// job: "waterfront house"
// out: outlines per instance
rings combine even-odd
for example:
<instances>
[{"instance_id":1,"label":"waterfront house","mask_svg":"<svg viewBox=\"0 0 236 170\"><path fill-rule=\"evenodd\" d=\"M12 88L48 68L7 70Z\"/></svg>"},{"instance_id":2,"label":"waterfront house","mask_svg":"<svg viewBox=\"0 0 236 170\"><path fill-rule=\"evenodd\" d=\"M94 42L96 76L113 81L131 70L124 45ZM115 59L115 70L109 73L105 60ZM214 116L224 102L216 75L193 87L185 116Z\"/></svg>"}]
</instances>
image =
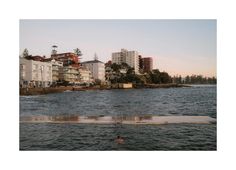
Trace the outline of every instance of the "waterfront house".
<instances>
[{"instance_id":1,"label":"waterfront house","mask_svg":"<svg viewBox=\"0 0 236 170\"><path fill-rule=\"evenodd\" d=\"M82 62L81 65L86 68L91 72L92 76L95 81L99 81L104 82L105 80L105 64L102 62L96 59L91 61Z\"/></svg>"},{"instance_id":2,"label":"waterfront house","mask_svg":"<svg viewBox=\"0 0 236 170\"><path fill-rule=\"evenodd\" d=\"M119 88L128 89L133 88L133 84L131 83L120 83L118 84Z\"/></svg>"}]
</instances>

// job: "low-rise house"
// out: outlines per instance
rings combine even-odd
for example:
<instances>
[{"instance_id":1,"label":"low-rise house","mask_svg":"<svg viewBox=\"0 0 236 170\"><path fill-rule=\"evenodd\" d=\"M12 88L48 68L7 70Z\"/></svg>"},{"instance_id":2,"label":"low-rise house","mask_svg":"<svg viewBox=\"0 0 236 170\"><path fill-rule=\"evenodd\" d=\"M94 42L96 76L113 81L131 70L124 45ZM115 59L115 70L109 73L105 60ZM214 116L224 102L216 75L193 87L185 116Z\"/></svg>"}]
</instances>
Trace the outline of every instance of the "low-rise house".
<instances>
[{"instance_id":1,"label":"low-rise house","mask_svg":"<svg viewBox=\"0 0 236 170\"><path fill-rule=\"evenodd\" d=\"M118 84L119 88L128 89L133 88L133 84L131 83L119 83L119 86Z\"/></svg>"}]
</instances>

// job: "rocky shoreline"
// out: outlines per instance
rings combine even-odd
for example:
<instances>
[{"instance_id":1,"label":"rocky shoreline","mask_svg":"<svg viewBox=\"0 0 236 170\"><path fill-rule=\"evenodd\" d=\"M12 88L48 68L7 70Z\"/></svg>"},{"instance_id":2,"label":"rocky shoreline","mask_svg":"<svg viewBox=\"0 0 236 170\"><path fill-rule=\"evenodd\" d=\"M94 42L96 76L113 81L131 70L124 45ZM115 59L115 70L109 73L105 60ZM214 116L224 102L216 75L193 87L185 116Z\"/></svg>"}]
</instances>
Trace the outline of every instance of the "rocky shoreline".
<instances>
[{"instance_id":1,"label":"rocky shoreline","mask_svg":"<svg viewBox=\"0 0 236 170\"><path fill-rule=\"evenodd\" d=\"M121 89L125 89L123 88L116 88L95 86L96 87L86 87L70 86L64 87L66 86L59 86L61 87L56 87L38 88L20 88L20 92L19 92L21 96L36 95L41 95L53 93L58 93L68 91L78 91L95 90L104 90ZM179 84L145 84L147 85L140 86L136 86L130 89L135 89L152 88L173 88L186 87L190 87L189 85Z\"/></svg>"}]
</instances>

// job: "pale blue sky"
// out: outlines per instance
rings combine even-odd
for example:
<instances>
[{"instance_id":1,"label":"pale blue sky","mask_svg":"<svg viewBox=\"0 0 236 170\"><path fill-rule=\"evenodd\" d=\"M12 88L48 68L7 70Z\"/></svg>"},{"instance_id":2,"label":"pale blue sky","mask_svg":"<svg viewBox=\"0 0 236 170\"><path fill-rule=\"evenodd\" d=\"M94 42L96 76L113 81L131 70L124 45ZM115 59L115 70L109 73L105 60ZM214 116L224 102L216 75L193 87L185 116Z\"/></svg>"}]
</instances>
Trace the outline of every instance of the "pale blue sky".
<instances>
[{"instance_id":1,"label":"pale blue sky","mask_svg":"<svg viewBox=\"0 0 236 170\"><path fill-rule=\"evenodd\" d=\"M154 67L159 69L162 71L166 71L172 75L181 74L181 75L192 74L201 74L207 76L216 76L216 20L20 20L20 55L26 47L31 55L45 55L49 58L52 44L58 45L58 53L63 52L73 52L73 49L80 48L83 54L82 61L93 59L95 51L97 53L99 60L105 62L111 59L111 53L114 52L120 51L121 48L125 48L129 50L136 50L144 57L153 57L154 61Z\"/></svg>"}]
</instances>

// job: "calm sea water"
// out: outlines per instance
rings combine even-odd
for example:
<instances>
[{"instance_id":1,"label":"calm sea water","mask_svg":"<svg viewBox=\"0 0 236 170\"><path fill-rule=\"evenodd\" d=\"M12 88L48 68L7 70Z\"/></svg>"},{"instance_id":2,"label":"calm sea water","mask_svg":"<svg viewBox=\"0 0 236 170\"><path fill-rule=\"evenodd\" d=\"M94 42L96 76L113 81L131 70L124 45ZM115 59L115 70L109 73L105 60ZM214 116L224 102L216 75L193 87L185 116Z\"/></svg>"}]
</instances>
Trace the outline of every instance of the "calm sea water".
<instances>
[{"instance_id":1,"label":"calm sea water","mask_svg":"<svg viewBox=\"0 0 236 170\"><path fill-rule=\"evenodd\" d=\"M112 124L108 125L61 123L62 124L44 123L20 123L20 150L216 150L216 124L180 124L158 125L116 125ZM207 86L195 86L187 88L151 89L108 90L100 91L86 91L68 92L44 95L36 96L20 96L20 116L49 115L102 115L117 116L149 114L154 115L193 115L208 116L216 118L216 86L205 85ZM114 140L117 135L122 135L125 139L125 143L121 145L117 145Z\"/></svg>"}]
</instances>

